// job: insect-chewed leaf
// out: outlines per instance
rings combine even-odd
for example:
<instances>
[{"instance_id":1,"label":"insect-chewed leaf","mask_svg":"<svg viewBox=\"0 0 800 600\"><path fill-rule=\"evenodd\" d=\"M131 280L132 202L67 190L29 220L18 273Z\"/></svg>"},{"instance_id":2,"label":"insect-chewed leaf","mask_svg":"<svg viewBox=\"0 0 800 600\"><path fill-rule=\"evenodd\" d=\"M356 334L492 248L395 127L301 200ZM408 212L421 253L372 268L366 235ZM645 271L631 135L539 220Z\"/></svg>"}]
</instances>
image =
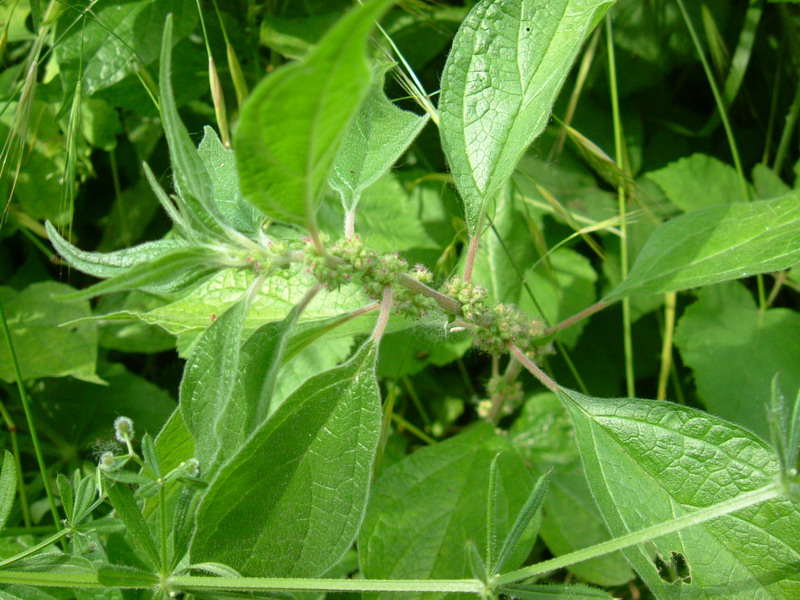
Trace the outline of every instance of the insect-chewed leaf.
<instances>
[{"instance_id":1,"label":"insect-chewed leaf","mask_svg":"<svg viewBox=\"0 0 800 600\"><path fill-rule=\"evenodd\" d=\"M636 531L730 499L774 482L779 469L773 452L753 433L706 413L661 401L593 398L562 388L558 394L571 416L590 487L611 534L617 536ZM658 599L703 598L712 595L728 599L762 598L790 600L800 595L800 512L790 500L775 499L648 542L623 552ZM672 557L678 568L677 577L664 577L665 557Z\"/></svg>"}]
</instances>

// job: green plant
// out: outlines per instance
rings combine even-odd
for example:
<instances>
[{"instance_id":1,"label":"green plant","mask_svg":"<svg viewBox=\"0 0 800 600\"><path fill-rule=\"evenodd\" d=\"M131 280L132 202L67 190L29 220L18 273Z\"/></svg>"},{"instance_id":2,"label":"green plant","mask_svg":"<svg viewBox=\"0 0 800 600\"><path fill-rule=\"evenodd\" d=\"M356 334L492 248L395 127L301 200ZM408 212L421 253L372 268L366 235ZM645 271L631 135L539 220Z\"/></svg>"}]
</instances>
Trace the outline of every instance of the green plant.
<instances>
[{"instance_id":1,"label":"green plant","mask_svg":"<svg viewBox=\"0 0 800 600\"><path fill-rule=\"evenodd\" d=\"M104 253L79 250L57 218L45 225L51 243L72 268L103 280L80 291L52 282L0 301L72 307L70 326L90 337L98 321L136 320L178 335L177 344L186 361L177 404L155 437L136 419L116 417L113 444L51 488L24 379L66 374L97 382L93 360L37 365L17 341L26 338L1 319L16 379L54 528L0 561L3 596L48 598L46 587L70 589L76 595L216 596L343 592L413 595L606 598L609 592L550 575L567 566L587 583L618 589L635 575L654 597L792 598L798 592L800 399L786 403L784 393L800 387L796 364L773 380L773 364L751 372L769 372L768 401L736 405L703 390L727 376L697 365L715 361L693 335L721 326L797 327L792 311L769 307L762 274L789 270L800 261L798 192L781 188L780 167L753 175L760 200L741 172L698 153L635 180L620 108L609 0L484 0L464 15L444 67L437 109L402 55L400 78L425 116L400 109L385 96L384 76L393 67L379 52L398 49L390 31L374 37L382 51L368 52L369 36L393 2L374 0L339 13L317 41L272 18L263 36L290 58L248 93L232 58L228 64L242 105L232 142L207 127L198 146L179 115L173 82L173 35L192 29L180 12L165 18L157 90L139 73L157 103L173 173L174 193L167 193L146 164L144 178L171 222L169 233L156 240ZM591 189L599 208L617 206L617 214L565 206L552 193L542 166L525 153L542 131L581 46L605 22L615 160L566 123L563 128L588 166L614 190ZM710 411L634 397L633 315L666 306L660 397L669 376L676 293L702 286L698 300L685 311L674 337ZM617 302L623 305L624 377L630 398L600 399L557 383L577 374L547 363L556 352L567 361L586 318ZM409 376L437 364L459 364L469 346L492 365L473 411L456 398L422 401ZM463 206L464 220L447 214L446 192L425 186L430 174L411 165L403 187L389 170L404 154L420 164L430 158L409 146L434 125ZM18 447L5 455L0 483L0 525L10 516L22 466ZM458 262L421 263L442 245L422 225L442 228L465 248ZM607 291L594 298L595 271L587 258L560 246L576 238L607 261ZM419 424L395 411L400 386L402 382ZM107 293L123 300L92 316L88 300ZM211 77L216 119L226 124L220 79ZM715 179L707 198L693 194L698 172ZM760 306L736 279L753 275ZM411 453L401 428L428 445ZM80 93L90 63L71 73ZM570 539L570 518L592 544ZM730 137L725 97L718 93L720 117ZM152 329L134 329L133 339L158 340ZM639 196L645 209L631 214L631 199ZM520 274L538 247L538 264ZM71 64L67 41L60 64ZM420 343L430 353L403 350ZM730 360L748 360L733 347Z\"/></svg>"}]
</instances>

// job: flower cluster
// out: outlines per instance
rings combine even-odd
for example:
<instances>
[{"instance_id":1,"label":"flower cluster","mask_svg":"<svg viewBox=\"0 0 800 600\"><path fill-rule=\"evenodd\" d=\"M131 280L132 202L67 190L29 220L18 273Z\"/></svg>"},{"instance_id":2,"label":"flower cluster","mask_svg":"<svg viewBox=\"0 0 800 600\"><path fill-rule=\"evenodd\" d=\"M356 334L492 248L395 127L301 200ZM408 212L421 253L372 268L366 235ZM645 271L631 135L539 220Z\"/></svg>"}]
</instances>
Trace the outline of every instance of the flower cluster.
<instances>
[{"instance_id":1,"label":"flower cluster","mask_svg":"<svg viewBox=\"0 0 800 600\"><path fill-rule=\"evenodd\" d=\"M458 277L453 277L442 286L441 292L453 298L461 303L461 308L462 314L466 320L479 323L485 319L489 312L489 308L486 303L486 297L487 293L486 289L472 282L463 280Z\"/></svg>"},{"instance_id":2,"label":"flower cluster","mask_svg":"<svg viewBox=\"0 0 800 600\"><path fill-rule=\"evenodd\" d=\"M390 285L393 289L393 307L395 312L414 318L419 318L435 307L435 301L398 285L399 280L404 276L412 277L423 283L431 282L432 276L428 270L419 265L409 268L408 262L397 253L380 254L365 247L358 235L352 238L341 240L330 247L325 255L320 255L310 243L306 250L306 262L309 272L330 290L334 290L348 283L359 282L368 296L377 300L382 298L384 288Z\"/></svg>"},{"instance_id":3,"label":"flower cluster","mask_svg":"<svg viewBox=\"0 0 800 600\"><path fill-rule=\"evenodd\" d=\"M489 322L472 329L475 345L490 354L503 354L506 350L506 342L512 342L525 352L532 351L537 345L537 339L544 335L546 328L540 319L531 318L511 305L505 304L498 304L486 313L483 320Z\"/></svg>"}]
</instances>

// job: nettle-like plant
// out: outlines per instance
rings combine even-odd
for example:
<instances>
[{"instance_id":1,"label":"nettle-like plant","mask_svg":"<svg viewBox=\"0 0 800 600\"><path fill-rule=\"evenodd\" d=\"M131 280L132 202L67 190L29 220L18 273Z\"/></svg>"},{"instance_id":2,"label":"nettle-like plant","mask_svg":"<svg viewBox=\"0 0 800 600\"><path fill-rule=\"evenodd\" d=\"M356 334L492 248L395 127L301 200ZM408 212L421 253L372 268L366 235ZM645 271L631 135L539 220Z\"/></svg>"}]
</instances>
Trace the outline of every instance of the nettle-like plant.
<instances>
[{"instance_id":1,"label":"nettle-like plant","mask_svg":"<svg viewBox=\"0 0 800 600\"><path fill-rule=\"evenodd\" d=\"M438 110L421 94L425 117L399 109L383 93L384 67L369 58L367 39L391 0L374 0L350 10L305 56L270 73L248 97L230 150L209 127L196 148L177 114L171 83L172 22L165 26L160 67L160 109L174 174L174 194L167 194L146 167L147 178L174 227L166 238L108 254L80 251L48 226L54 247L74 268L103 279L70 299L128 290L167 294L171 301L137 318L200 333L181 337L187 359L178 408L155 439L144 434L138 453L133 444L135 423L120 417L114 426L125 453L104 452L94 475L57 478L65 519L57 533L0 563L0 582L14 585L0 597L36 597L28 586L149 590L157 597L276 596L290 592L345 592L430 597L464 593L483 596L605 598L607 592L581 585L535 583L550 571L580 563L599 571L633 568L657 598L796 598L800 593L800 519L797 477L800 416L797 402L786 404L776 384L768 417L772 447L744 428L704 412L663 401L593 398L561 386L538 366L566 327L612 303L643 294L667 293L791 267L800 260L800 195L714 206L670 219L652 233L626 277L598 303L560 324L547 324L508 304L496 304L481 284L480 247L492 243L489 214L501 223L513 172L526 149L545 128L554 101L582 44L610 7L609 0L484 0L471 9L455 38L442 78ZM508 368L491 379L479 411L484 421L383 467L392 415L392 390L383 403L376 374L379 346L387 331L434 329L462 349L469 343L492 356L510 355ZM370 243L370 224L359 223L361 195L389 170L430 120L435 123L463 205L468 238L461 276L437 282L429 269ZM514 422L510 433L518 438L539 419L549 416L555 436L573 428L577 455L610 540L568 552L553 534L547 540L556 557L536 563L529 558L549 496L547 472L535 478L496 423L518 405L523 369L549 389ZM300 353L348 335L360 341L354 352L320 360L324 367L293 388L281 384L288 362ZM14 496L16 469L7 454L0 480L0 524L8 516ZM338 241L324 233L323 221L342 228ZM110 533L119 531L115 548L104 546ZM115 513L96 517L107 501Z\"/></svg>"}]
</instances>

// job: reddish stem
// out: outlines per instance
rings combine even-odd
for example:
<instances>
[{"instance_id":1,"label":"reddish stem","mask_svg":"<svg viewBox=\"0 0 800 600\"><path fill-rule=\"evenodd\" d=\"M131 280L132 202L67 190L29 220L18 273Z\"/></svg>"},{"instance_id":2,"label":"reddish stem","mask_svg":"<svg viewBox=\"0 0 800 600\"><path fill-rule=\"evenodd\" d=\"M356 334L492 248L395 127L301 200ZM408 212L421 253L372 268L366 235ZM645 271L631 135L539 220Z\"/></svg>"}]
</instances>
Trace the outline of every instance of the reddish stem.
<instances>
[{"instance_id":1,"label":"reddish stem","mask_svg":"<svg viewBox=\"0 0 800 600\"><path fill-rule=\"evenodd\" d=\"M511 341L506 341L506 346L511 354L532 374L546 387L555 393L559 388L558 384L540 369L524 352Z\"/></svg>"}]
</instances>

